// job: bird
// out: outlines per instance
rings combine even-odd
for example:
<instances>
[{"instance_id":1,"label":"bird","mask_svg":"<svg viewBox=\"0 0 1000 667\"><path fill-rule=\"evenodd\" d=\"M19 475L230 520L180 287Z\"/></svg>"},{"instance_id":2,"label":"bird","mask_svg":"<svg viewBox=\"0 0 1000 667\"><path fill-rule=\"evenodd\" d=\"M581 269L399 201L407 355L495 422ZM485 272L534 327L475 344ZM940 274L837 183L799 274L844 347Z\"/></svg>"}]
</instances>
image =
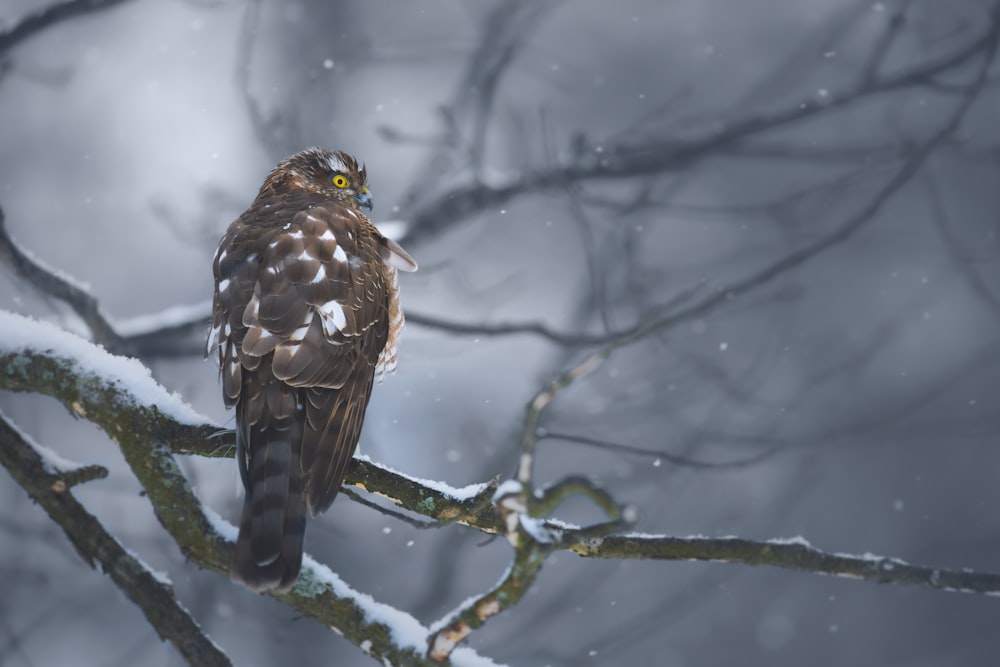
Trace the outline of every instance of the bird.
<instances>
[{"instance_id":1,"label":"bird","mask_svg":"<svg viewBox=\"0 0 1000 667\"><path fill-rule=\"evenodd\" d=\"M365 167L347 152L312 147L280 161L266 178L252 204L227 229L212 260L214 279L213 312L206 352L217 351L225 407L235 409L236 455L245 494L230 578L256 591L288 592L295 585L301 569L307 509L313 516L327 509L337 495L359 439L373 383L396 369L398 341L405 322L399 299L397 271L416 271L417 263L399 244L382 234L360 210L374 206Z\"/></svg>"}]
</instances>

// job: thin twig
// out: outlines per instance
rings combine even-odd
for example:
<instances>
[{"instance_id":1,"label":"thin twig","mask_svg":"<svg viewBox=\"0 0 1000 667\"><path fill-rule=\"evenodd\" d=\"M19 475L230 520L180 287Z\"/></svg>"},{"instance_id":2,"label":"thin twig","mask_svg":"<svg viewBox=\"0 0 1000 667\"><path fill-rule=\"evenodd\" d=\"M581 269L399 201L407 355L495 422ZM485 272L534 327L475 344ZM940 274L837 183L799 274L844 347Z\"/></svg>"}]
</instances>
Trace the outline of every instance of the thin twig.
<instances>
[{"instance_id":1,"label":"thin twig","mask_svg":"<svg viewBox=\"0 0 1000 667\"><path fill-rule=\"evenodd\" d=\"M595 369L617 350L683 322L697 318L724 303L758 288L826 251L847 241L875 217L890 198L912 180L936 148L953 134L982 90L995 55L1000 34L1000 3L996 3L993 14L992 29L988 32L981 64L975 79L966 89L966 93L944 125L923 143L915 147L909 158L865 206L830 233L774 262L755 273L734 283L697 303L641 324L628 334L618 337L574 366L562 372L547 386L542 388L528 404L522 429L521 450L517 479L530 489L535 449L540 436L539 426L544 412L560 392Z\"/></svg>"},{"instance_id":2,"label":"thin twig","mask_svg":"<svg viewBox=\"0 0 1000 667\"><path fill-rule=\"evenodd\" d=\"M748 115L695 139L647 139L635 145L620 144L606 148L601 156L585 161L544 167L523 173L500 186L475 181L443 192L414 211L410 226L401 242L413 244L435 236L459 221L487 208L501 205L516 197L531 193L558 190L575 183L598 179L619 179L677 171L755 137L820 116L862 100L909 87L928 85L937 75L957 69L983 53L991 53L997 28L995 18L980 36L947 54L928 59L923 63L866 80L860 77L854 84L839 91L832 91L819 103L811 97L765 113Z\"/></svg>"},{"instance_id":3,"label":"thin twig","mask_svg":"<svg viewBox=\"0 0 1000 667\"><path fill-rule=\"evenodd\" d=\"M731 461L713 462L692 458L659 450L640 447L614 442L607 440L583 435L553 432L546 429L540 434L540 439L559 440L612 451L618 451L661 460L676 466L707 470L726 470L743 469L757 464L786 449L786 444L774 445L752 456Z\"/></svg>"}]
</instances>

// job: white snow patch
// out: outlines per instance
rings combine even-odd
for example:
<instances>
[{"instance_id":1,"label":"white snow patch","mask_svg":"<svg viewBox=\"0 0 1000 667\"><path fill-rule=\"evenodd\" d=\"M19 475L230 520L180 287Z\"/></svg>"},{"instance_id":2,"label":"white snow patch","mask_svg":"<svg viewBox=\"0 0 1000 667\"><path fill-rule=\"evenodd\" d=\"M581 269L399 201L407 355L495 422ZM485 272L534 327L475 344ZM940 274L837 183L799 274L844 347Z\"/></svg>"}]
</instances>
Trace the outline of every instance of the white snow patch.
<instances>
[{"instance_id":1,"label":"white snow patch","mask_svg":"<svg viewBox=\"0 0 1000 667\"><path fill-rule=\"evenodd\" d=\"M562 538L562 530L546 525L546 520L537 518L523 514L519 517L521 525L530 536L537 542L541 544L549 544Z\"/></svg>"},{"instance_id":2,"label":"white snow patch","mask_svg":"<svg viewBox=\"0 0 1000 667\"><path fill-rule=\"evenodd\" d=\"M368 594L356 591L349 586L336 574L326 566L314 560L308 555L303 556L303 567L311 570L312 577L317 581L329 587L335 595L352 600L364 614L367 621L382 624L388 627L394 642L401 647L410 648L422 653L426 650L427 629L414 617L389 605L377 601Z\"/></svg>"},{"instance_id":3,"label":"white snow patch","mask_svg":"<svg viewBox=\"0 0 1000 667\"><path fill-rule=\"evenodd\" d=\"M135 552L129 548L119 543L123 550L137 562L155 579L161 584L167 586L172 586L172 582L167 573L156 570L147 563Z\"/></svg>"},{"instance_id":4,"label":"white snow patch","mask_svg":"<svg viewBox=\"0 0 1000 667\"><path fill-rule=\"evenodd\" d=\"M200 414L175 393L169 392L154 380L149 369L136 359L112 355L101 347L48 323L42 322L6 311L0 311L0 329L4 334L0 339L0 353L38 352L68 359L76 368L78 372L95 375L115 384L130 395L137 404L147 406L155 405L164 414L183 424L200 425L214 423L207 417Z\"/></svg>"},{"instance_id":5,"label":"white snow patch","mask_svg":"<svg viewBox=\"0 0 1000 667\"><path fill-rule=\"evenodd\" d=\"M521 494L523 487L519 481L512 479L508 479L501 483L498 487L492 499L494 503L503 496Z\"/></svg>"},{"instance_id":6,"label":"white snow patch","mask_svg":"<svg viewBox=\"0 0 1000 667\"><path fill-rule=\"evenodd\" d=\"M205 516L217 534L227 541L235 543L238 533L238 528L224 519L208 506L202 505L202 510Z\"/></svg>"},{"instance_id":7,"label":"white snow patch","mask_svg":"<svg viewBox=\"0 0 1000 667\"><path fill-rule=\"evenodd\" d=\"M555 518L547 518L546 522L550 527L554 527L563 530L580 530L581 526L580 525L568 522Z\"/></svg>"},{"instance_id":8,"label":"white snow patch","mask_svg":"<svg viewBox=\"0 0 1000 667\"><path fill-rule=\"evenodd\" d=\"M807 548L813 548L810 542L801 536L794 536L787 538L773 538L765 541L770 544L781 545L796 545L803 546Z\"/></svg>"},{"instance_id":9,"label":"white snow patch","mask_svg":"<svg viewBox=\"0 0 1000 667\"><path fill-rule=\"evenodd\" d=\"M383 464L372 460L366 455L355 455L356 459L376 466L386 471L400 476L404 478L432 489L456 501L464 501L473 498L483 491L489 485L485 483L477 483L458 488L436 480L425 479L406 474Z\"/></svg>"}]
</instances>

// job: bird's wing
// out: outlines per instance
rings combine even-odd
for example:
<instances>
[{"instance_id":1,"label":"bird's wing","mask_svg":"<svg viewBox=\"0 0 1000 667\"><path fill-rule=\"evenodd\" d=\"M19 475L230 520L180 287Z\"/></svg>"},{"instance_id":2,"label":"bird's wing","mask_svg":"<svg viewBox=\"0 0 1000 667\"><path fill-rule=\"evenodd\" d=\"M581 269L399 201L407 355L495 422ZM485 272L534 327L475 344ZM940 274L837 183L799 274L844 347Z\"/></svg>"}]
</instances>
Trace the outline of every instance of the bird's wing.
<instances>
[{"instance_id":1,"label":"bird's wing","mask_svg":"<svg viewBox=\"0 0 1000 667\"><path fill-rule=\"evenodd\" d=\"M392 317L386 280L388 267L383 267L381 237L365 218L346 206L317 206L302 211L261 239L255 281L241 313L240 323L243 334L236 351L242 372L254 371L264 358L274 378L299 390L299 409L304 417L300 456L309 507L315 512L324 510L334 499L358 441L376 367L386 344Z\"/></svg>"}]
</instances>

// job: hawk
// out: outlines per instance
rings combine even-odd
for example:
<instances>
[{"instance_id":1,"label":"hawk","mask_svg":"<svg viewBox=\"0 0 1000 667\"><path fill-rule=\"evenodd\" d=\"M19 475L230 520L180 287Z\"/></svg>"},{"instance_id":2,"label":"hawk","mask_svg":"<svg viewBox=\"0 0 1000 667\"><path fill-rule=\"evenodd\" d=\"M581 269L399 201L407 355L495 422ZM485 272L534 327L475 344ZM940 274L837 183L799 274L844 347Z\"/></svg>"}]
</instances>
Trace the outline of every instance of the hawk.
<instances>
[{"instance_id":1,"label":"hawk","mask_svg":"<svg viewBox=\"0 0 1000 667\"><path fill-rule=\"evenodd\" d=\"M314 515L327 509L334 500L357 445L374 380L395 369L398 340L404 323L398 295L397 270L416 271L416 263L398 244L382 235L360 210L373 208L365 169L348 153L312 148L281 161L267 177L252 205L228 227L212 262L215 280L212 327L207 348L217 346L225 405L236 410L237 457L245 494L231 578L257 591L291 589L301 568L306 509Z\"/></svg>"}]
</instances>

